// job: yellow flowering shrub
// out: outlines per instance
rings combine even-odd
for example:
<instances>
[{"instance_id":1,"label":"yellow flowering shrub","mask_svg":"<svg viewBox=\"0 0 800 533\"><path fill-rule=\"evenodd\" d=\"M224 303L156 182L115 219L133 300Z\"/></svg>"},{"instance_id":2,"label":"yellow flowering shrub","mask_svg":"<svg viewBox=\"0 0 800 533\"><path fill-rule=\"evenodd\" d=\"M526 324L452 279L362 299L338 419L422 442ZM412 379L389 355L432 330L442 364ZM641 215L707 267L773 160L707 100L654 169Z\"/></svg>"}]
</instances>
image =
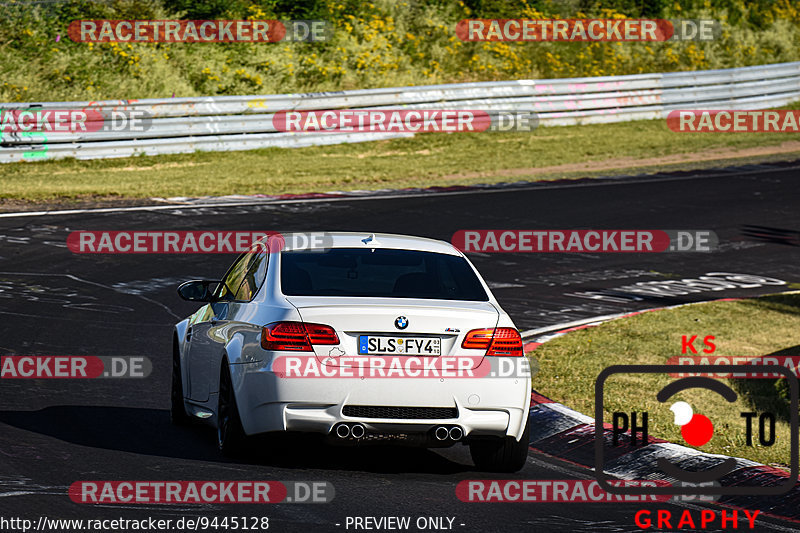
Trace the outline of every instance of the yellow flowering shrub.
<instances>
[{"instance_id":1,"label":"yellow flowering shrub","mask_svg":"<svg viewBox=\"0 0 800 533\"><path fill-rule=\"evenodd\" d=\"M643 4L659 13L622 11L629 1L607 0L594 10L570 8L578 3L524 0L516 3L487 0L323 0L297 3L286 0L231 0L226 12L198 11L211 9L220 2L179 0L168 5L187 6L181 11L169 11L162 0L105 2L74 0L62 3L10 4L0 14L0 101L114 99L227 94L267 94L474 81L595 76L697 70L800 60L800 6L792 0L730 0L724 8L707 0L657 0ZM455 35L457 21L470 18L690 18L713 19L722 22L723 34L712 42L463 42ZM69 40L66 29L70 21L82 18L143 19L195 18L199 17L256 20L324 19L331 25L332 38L325 42L233 43L79 43Z\"/></svg>"}]
</instances>

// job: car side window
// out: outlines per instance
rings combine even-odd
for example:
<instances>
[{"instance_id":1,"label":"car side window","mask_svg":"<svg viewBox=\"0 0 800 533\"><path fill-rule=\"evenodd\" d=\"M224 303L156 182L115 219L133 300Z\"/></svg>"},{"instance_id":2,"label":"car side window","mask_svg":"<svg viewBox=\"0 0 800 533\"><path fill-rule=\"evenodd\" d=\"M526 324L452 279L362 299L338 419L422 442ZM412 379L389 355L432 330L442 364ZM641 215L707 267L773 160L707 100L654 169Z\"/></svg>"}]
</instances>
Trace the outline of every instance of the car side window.
<instances>
[{"instance_id":1,"label":"car side window","mask_svg":"<svg viewBox=\"0 0 800 533\"><path fill-rule=\"evenodd\" d=\"M257 244L238 258L225 275L215 295L217 301L251 301L266 278L267 257L265 245Z\"/></svg>"},{"instance_id":2,"label":"car side window","mask_svg":"<svg viewBox=\"0 0 800 533\"><path fill-rule=\"evenodd\" d=\"M235 299L236 292L242 281L247 271L248 265L248 260L251 259L251 254L247 252L239 257L230 268L223 279L215 295L216 300L221 301L230 301Z\"/></svg>"},{"instance_id":3,"label":"car side window","mask_svg":"<svg viewBox=\"0 0 800 533\"><path fill-rule=\"evenodd\" d=\"M249 250L246 271L235 294L235 300L240 301L249 301L253 299L258 290L264 282L266 275L266 270L268 261L265 246L258 244Z\"/></svg>"}]
</instances>

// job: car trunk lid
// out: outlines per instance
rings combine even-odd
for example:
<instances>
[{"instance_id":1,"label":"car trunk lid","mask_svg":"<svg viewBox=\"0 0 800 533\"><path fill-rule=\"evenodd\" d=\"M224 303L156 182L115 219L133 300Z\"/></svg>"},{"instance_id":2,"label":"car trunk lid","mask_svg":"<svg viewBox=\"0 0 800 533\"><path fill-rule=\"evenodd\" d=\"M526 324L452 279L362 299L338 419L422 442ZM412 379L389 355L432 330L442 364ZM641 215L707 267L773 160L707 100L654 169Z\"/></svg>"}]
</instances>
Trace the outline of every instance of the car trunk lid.
<instances>
[{"instance_id":1,"label":"car trunk lid","mask_svg":"<svg viewBox=\"0 0 800 533\"><path fill-rule=\"evenodd\" d=\"M288 296L287 300L296 307L304 322L329 325L336 330L340 342L338 346L324 345L314 345L314 352L318 359L325 364L338 365L340 357L349 357L364 355L360 349L364 337L400 338L429 339L439 339L440 356L471 356L475 366L479 365L486 350L465 349L460 346L469 330L498 327L499 311L489 302L385 298L356 298Z\"/></svg>"}]
</instances>

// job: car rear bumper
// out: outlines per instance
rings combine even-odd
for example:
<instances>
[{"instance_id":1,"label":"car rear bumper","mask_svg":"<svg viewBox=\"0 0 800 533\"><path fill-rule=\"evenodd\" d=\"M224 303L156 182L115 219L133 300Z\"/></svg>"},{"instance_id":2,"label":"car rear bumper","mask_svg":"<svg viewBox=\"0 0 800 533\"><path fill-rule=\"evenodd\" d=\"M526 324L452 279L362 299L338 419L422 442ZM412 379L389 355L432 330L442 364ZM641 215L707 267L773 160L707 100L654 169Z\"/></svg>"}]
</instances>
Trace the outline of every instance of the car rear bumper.
<instances>
[{"instance_id":1,"label":"car rear bumper","mask_svg":"<svg viewBox=\"0 0 800 533\"><path fill-rule=\"evenodd\" d=\"M362 424L368 435L401 434L418 436L428 434L438 426L459 426L466 437L489 436L512 436L518 439L522 435L530 406L531 383L529 371L508 376L396 378L372 377L284 378L267 363L231 364L231 374L243 428L248 435L274 431L301 431L331 434L338 423ZM409 407L430 408L450 408L454 411L437 418L416 418L442 414L428 411L409 413L401 409ZM379 409L357 409L355 415L348 409L346 414L345 406L370 406ZM386 413L380 406L402 408ZM475 367L476 375L481 375L481 367ZM492 358L495 365L500 358ZM486 360L480 365L491 365Z\"/></svg>"}]
</instances>

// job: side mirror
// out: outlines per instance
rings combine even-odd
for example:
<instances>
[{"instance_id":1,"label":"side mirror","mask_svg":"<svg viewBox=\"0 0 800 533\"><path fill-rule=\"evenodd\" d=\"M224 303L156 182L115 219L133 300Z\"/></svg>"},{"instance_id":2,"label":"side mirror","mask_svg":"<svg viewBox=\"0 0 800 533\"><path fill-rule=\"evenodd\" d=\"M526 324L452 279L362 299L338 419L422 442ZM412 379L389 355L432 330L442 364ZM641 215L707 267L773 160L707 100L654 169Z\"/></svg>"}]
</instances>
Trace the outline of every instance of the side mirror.
<instances>
[{"instance_id":1,"label":"side mirror","mask_svg":"<svg viewBox=\"0 0 800 533\"><path fill-rule=\"evenodd\" d=\"M193 280L182 283L177 289L179 296L183 299L188 301L209 302L214 300L213 296L217 288L221 282L210 280Z\"/></svg>"}]
</instances>

